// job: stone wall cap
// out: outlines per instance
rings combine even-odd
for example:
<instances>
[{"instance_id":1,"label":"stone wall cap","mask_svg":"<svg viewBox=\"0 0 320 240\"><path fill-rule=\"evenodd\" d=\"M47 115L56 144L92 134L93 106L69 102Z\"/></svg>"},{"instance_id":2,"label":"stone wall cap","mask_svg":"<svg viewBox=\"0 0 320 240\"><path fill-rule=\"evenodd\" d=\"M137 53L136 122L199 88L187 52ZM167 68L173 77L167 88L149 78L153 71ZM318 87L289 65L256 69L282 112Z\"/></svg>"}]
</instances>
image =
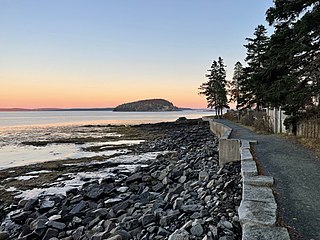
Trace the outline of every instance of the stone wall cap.
<instances>
[{"instance_id":1,"label":"stone wall cap","mask_svg":"<svg viewBox=\"0 0 320 240\"><path fill-rule=\"evenodd\" d=\"M239 219L242 226L247 223L251 223L256 224L270 226L275 226L276 221L277 217L277 207L276 203L261 202L249 201L243 201L242 199L239 209L238 208Z\"/></svg>"},{"instance_id":2,"label":"stone wall cap","mask_svg":"<svg viewBox=\"0 0 320 240\"><path fill-rule=\"evenodd\" d=\"M275 199L271 188L267 187L257 186L245 184L243 184L242 200L245 201L265 202L270 203L274 203L275 205Z\"/></svg>"},{"instance_id":3,"label":"stone wall cap","mask_svg":"<svg viewBox=\"0 0 320 240\"><path fill-rule=\"evenodd\" d=\"M263 240L290 240L289 234L286 228L280 227L276 227L256 225L247 223L242 226L243 227L243 231L242 240L258 240L256 239Z\"/></svg>"},{"instance_id":4,"label":"stone wall cap","mask_svg":"<svg viewBox=\"0 0 320 240\"><path fill-rule=\"evenodd\" d=\"M272 187L274 183L274 178L270 176L261 176L257 175L259 176L245 176L243 177L243 181L245 184L257 186Z\"/></svg>"}]
</instances>

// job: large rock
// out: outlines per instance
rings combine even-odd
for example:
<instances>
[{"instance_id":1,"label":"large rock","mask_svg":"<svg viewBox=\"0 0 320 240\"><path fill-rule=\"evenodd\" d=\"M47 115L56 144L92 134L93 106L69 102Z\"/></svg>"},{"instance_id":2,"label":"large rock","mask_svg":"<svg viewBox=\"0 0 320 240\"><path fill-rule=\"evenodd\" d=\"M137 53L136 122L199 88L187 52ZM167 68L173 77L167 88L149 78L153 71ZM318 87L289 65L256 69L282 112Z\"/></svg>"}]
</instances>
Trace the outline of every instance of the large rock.
<instances>
[{"instance_id":1,"label":"large rock","mask_svg":"<svg viewBox=\"0 0 320 240\"><path fill-rule=\"evenodd\" d=\"M179 211L174 211L169 214L169 215L161 217L159 222L161 226L169 226L172 222L176 220L179 214Z\"/></svg>"},{"instance_id":2,"label":"large rock","mask_svg":"<svg viewBox=\"0 0 320 240\"><path fill-rule=\"evenodd\" d=\"M130 176L126 179L126 182L129 183L136 181L138 181L142 179L142 175L139 171L138 173L135 173Z\"/></svg>"},{"instance_id":3,"label":"large rock","mask_svg":"<svg viewBox=\"0 0 320 240\"><path fill-rule=\"evenodd\" d=\"M87 203L84 201L82 201L80 202L74 206L70 212L72 214L78 214L85 208Z\"/></svg>"},{"instance_id":4,"label":"large rock","mask_svg":"<svg viewBox=\"0 0 320 240\"><path fill-rule=\"evenodd\" d=\"M14 222L19 223L24 223L27 218L28 218L30 213L32 212L28 211L19 211L21 212L17 212L17 213L12 215L11 218Z\"/></svg>"},{"instance_id":5,"label":"large rock","mask_svg":"<svg viewBox=\"0 0 320 240\"><path fill-rule=\"evenodd\" d=\"M113 206L112 205L112 210L116 213L120 211L120 210L124 210L130 205L128 201L124 201L119 203L118 203Z\"/></svg>"},{"instance_id":6,"label":"large rock","mask_svg":"<svg viewBox=\"0 0 320 240\"><path fill-rule=\"evenodd\" d=\"M44 216L39 216L37 219L33 220L30 224L30 229L33 230L37 230L46 228L46 223L48 222L48 218Z\"/></svg>"},{"instance_id":7,"label":"large rock","mask_svg":"<svg viewBox=\"0 0 320 240\"><path fill-rule=\"evenodd\" d=\"M142 216L140 220L142 224L144 227L150 223L155 221L156 220L154 215L152 214L146 214Z\"/></svg>"},{"instance_id":8,"label":"large rock","mask_svg":"<svg viewBox=\"0 0 320 240\"><path fill-rule=\"evenodd\" d=\"M8 240L10 235L9 234L8 232L4 232L0 231L0 240Z\"/></svg>"},{"instance_id":9,"label":"large rock","mask_svg":"<svg viewBox=\"0 0 320 240\"><path fill-rule=\"evenodd\" d=\"M72 234L73 240L78 240L80 239L82 235L84 230L84 226L81 226L77 228Z\"/></svg>"},{"instance_id":10,"label":"large rock","mask_svg":"<svg viewBox=\"0 0 320 240\"><path fill-rule=\"evenodd\" d=\"M168 240L189 240L190 238L189 239L189 234L186 230L182 229L179 229L177 230L169 236Z\"/></svg>"},{"instance_id":11,"label":"large rock","mask_svg":"<svg viewBox=\"0 0 320 240\"><path fill-rule=\"evenodd\" d=\"M92 236L91 240L100 240L107 239L107 236L108 238L110 234L107 232L98 232L100 233L96 233ZM117 239L116 237L115 239Z\"/></svg>"},{"instance_id":12,"label":"large rock","mask_svg":"<svg viewBox=\"0 0 320 240\"><path fill-rule=\"evenodd\" d=\"M58 237L59 233L60 232L56 229L49 228L46 232L42 240L48 240L55 237Z\"/></svg>"},{"instance_id":13,"label":"large rock","mask_svg":"<svg viewBox=\"0 0 320 240\"><path fill-rule=\"evenodd\" d=\"M38 203L38 199L36 198L32 198L28 200L25 204L23 208L26 212L27 211L32 210L37 203Z\"/></svg>"},{"instance_id":14,"label":"large rock","mask_svg":"<svg viewBox=\"0 0 320 240\"><path fill-rule=\"evenodd\" d=\"M202 235L204 231L203 228L200 223L197 223L195 224L191 227L190 232L191 234L198 237Z\"/></svg>"},{"instance_id":15,"label":"large rock","mask_svg":"<svg viewBox=\"0 0 320 240\"><path fill-rule=\"evenodd\" d=\"M95 186L97 187L94 187L88 190L88 192L86 194L87 197L92 199L96 199L100 197L102 195L103 191L104 190L99 187L99 186Z\"/></svg>"},{"instance_id":16,"label":"large rock","mask_svg":"<svg viewBox=\"0 0 320 240\"><path fill-rule=\"evenodd\" d=\"M55 201L53 200L48 199L44 199L41 203L40 208L42 210L54 207L55 203Z\"/></svg>"},{"instance_id":17,"label":"large rock","mask_svg":"<svg viewBox=\"0 0 320 240\"><path fill-rule=\"evenodd\" d=\"M188 205L185 205L181 206L181 210L185 212L191 213L200 211L202 208L203 207L199 204L192 204Z\"/></svg>"},{"instance_id":18,"label":"large rock","mask_svg":"<svg viewBox=\"0 0 320 240\"><path fill-rule=\"evenodd\" d=\"M64 230L66 226L67 225L61 222L55 221L49 221L45 224L48 226L59 230Z\"/></svg>"}]
</instances>

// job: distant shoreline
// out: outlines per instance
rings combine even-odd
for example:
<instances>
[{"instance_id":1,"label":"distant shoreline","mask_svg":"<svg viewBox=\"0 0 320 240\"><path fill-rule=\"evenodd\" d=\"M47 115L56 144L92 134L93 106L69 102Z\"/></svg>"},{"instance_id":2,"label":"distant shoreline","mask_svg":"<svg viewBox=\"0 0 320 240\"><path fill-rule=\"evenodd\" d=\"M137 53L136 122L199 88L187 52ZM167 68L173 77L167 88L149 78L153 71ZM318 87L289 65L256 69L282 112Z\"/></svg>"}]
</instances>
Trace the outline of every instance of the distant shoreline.
<instances>
[{"instance_id":1,"label":"distant shoreline","mask_svg":"<svg viewBox=\"0 0 320 240\"><path fill-rule=\"evenodd\" d=\"M72 108L68 109L58 108L44 108L36 109L18 108L0 108L0 112L30 112L49 111L113 111L114 108ZM205 109L200 109L184 108L178 108L177 111L188 110L203 110ZM206 111L210 111L211 110L207 110L206 108ZM123 111L126 112L128 111Z\"/></svg>"},{"instance_id":2,"label":"distant shoreline","mask_svg":"<svg viewBox=\"0 0 320 240\"><path fill-rule=\"evenodd\" d=\"M111 111L115 108L70 108L66 109L62 108L41 108L37 109L19 108L0 108L0 112L11 112L28 111L28 112L33 111L37 112L40 111Z\"/></svg>"}]
</instances>

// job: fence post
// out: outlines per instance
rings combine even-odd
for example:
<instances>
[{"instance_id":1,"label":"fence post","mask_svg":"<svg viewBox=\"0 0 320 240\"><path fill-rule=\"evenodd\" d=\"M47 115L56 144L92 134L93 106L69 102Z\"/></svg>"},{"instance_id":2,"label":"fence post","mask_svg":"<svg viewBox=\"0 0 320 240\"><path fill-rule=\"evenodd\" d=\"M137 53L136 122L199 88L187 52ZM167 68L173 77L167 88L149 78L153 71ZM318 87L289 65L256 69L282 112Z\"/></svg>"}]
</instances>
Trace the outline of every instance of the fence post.
<instances>
[{"instance_id":1,"label":"fence post","mask_svg":"<svg viewBox=\"0 0 320 240\"><path fill-rule=\"evenodd\" d=\"M280 125L280 133L285 133L287 132L286 130L286 126L285 128L284 122L287 116L285 113L285 111L281 109L283 108L279 107L279 113L280 119L279 123Z\"/></svg>"},{"instance_id":2,"label":"fence post","mask_svg":"<svg viewBox=\"0 0 320 240\"><path fill-rule=\"evenodd\" d=\"M320 122L319 119L316 119L316 129L317 127L316 134L317 132L316 138L320 138L320 130L319 132L320 128L319 126Z\"/></svg>"},{"instance_id":3,"label":"fence post","mask_svg":"<svg viewBox=\"0 0 320 240\"><path fill-rule=\"evenodd\" d=\"M277 111L275 107L274 108L274 133L279 133L277 132L278 128L278 122Z\"/></svg>"}]
</instances>

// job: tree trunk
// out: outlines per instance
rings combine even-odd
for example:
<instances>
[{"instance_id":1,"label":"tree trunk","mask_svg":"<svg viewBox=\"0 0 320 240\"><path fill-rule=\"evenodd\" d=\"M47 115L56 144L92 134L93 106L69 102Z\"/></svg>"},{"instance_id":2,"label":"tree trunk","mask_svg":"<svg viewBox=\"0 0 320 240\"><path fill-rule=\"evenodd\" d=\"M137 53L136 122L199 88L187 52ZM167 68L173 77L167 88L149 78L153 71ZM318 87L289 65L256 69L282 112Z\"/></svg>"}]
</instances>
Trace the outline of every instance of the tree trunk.
<instances>
[{"instance_id":1,"label":"tree trunk","mask_svg":"<svg viewBox=\"0 0 320 240\"><path fill-rule=\"evenodd\" d=\"M260 103L258 101L256 104L256 109L259 113L260 109Z\"/></svg>"}]
</instances>

